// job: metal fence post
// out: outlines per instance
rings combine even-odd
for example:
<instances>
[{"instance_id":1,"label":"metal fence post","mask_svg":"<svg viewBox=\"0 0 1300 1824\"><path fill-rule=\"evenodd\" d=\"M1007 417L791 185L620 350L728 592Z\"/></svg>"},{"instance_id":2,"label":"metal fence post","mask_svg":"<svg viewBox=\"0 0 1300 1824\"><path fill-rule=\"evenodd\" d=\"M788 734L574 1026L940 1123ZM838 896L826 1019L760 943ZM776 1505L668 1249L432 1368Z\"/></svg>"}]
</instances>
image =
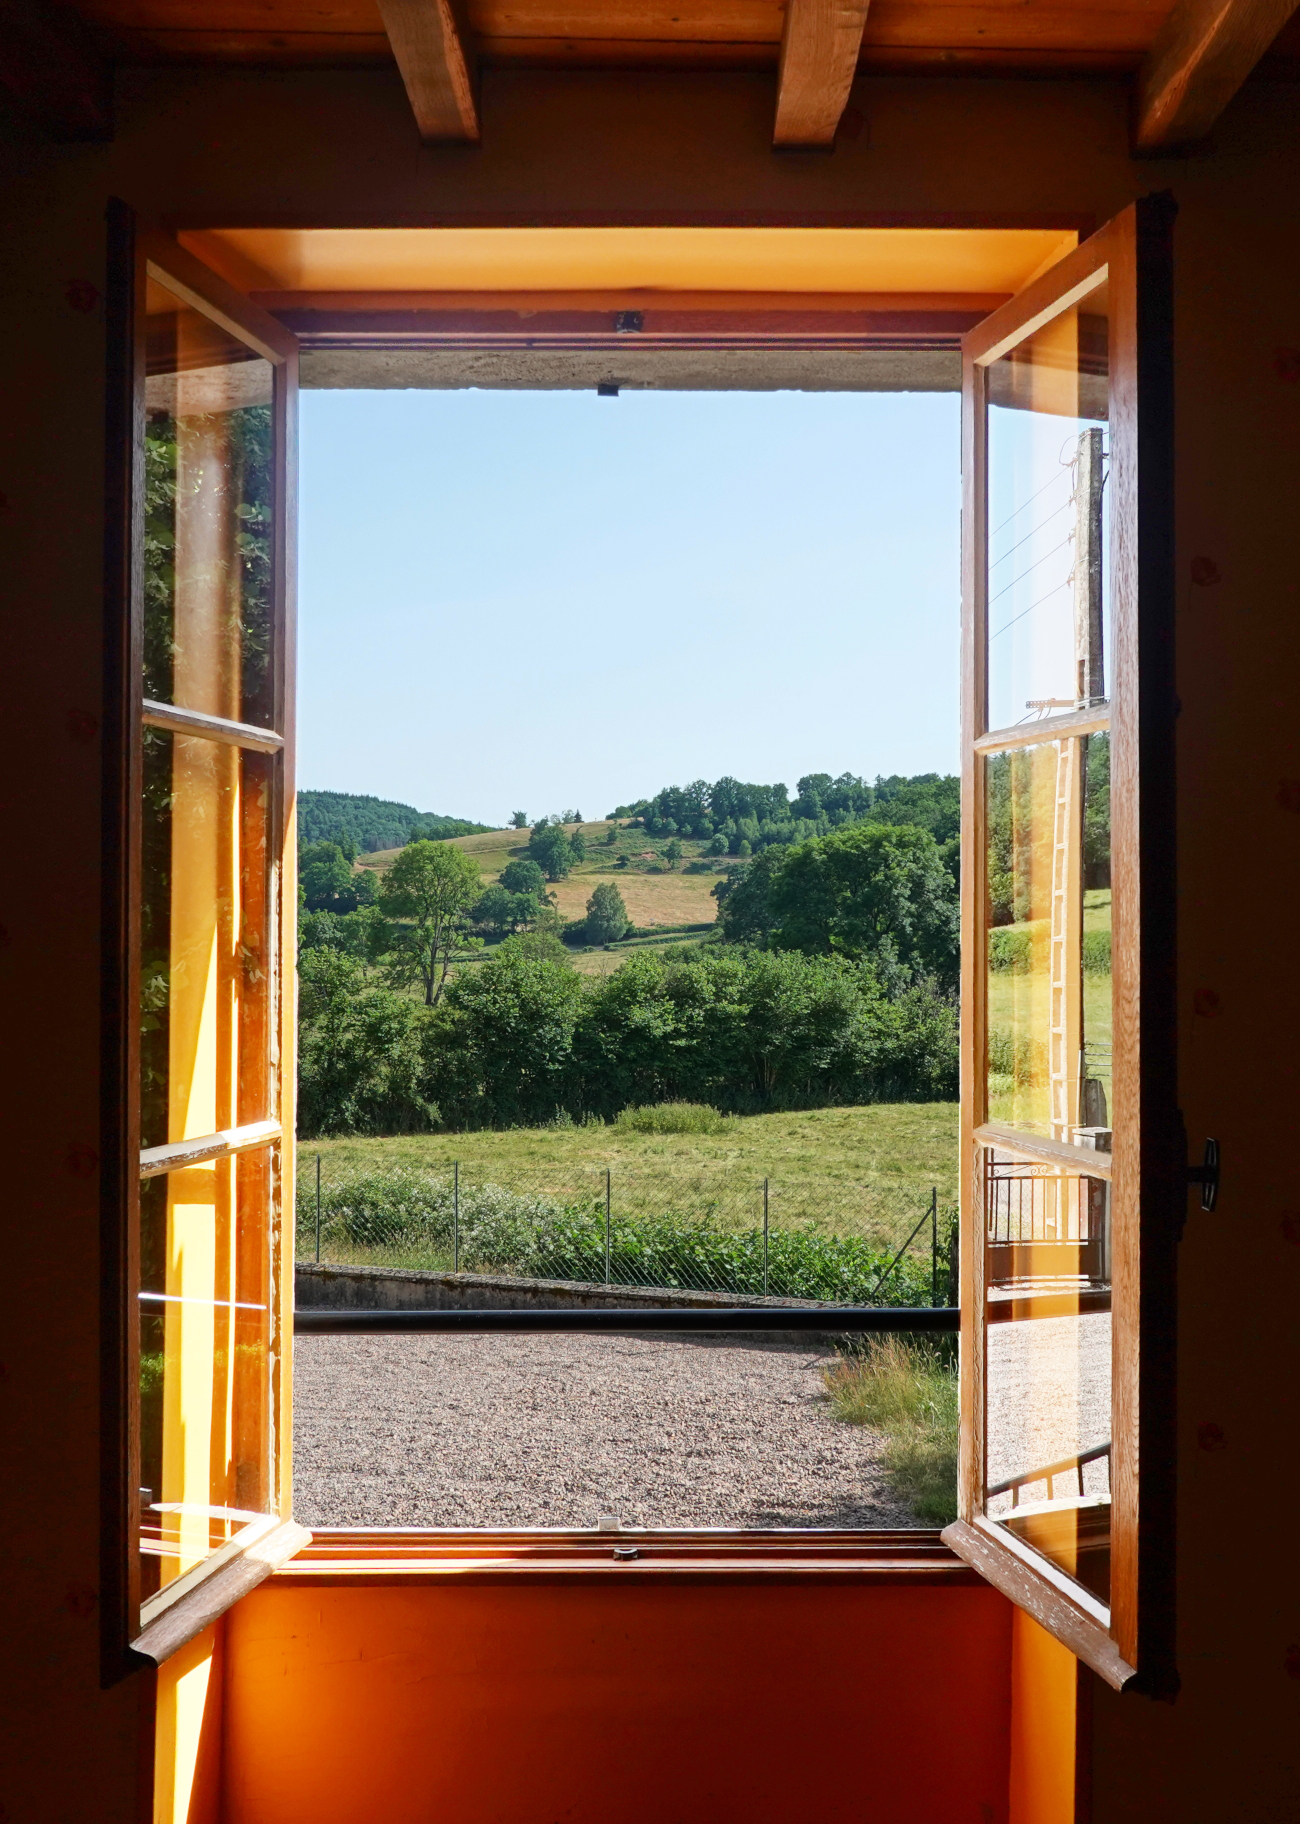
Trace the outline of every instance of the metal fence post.
<instances>
[{"instance_id":1,"label":"metal fence post","mask_svg":"<svg viewBox=\"0 0 1300 1824\"><path fill-rule=\"evenodd\" d=\"M320 1264L321 1252L321 1157L318 1152L315 1159L316 1177L316 1216L315 1239L315 1255L316 1263Z\"/></svg>"},{"instance_id":2,"label":"metal fence post","mask_svg":"<svg viewBox=\"0 0 1300 1824\"><path fill-rule=\"evenodd\" d=\"M454 1271L459 1273L459 1256L460 1252L459 1237L459 1161L454 1161L453 1166L453 1227L454 1249Z\"/></svg>"},{"instance_id":3,"label":"metal fence post","mask_svg":"<svg viewBox=\"0 0 1300 1824\"><path fill-rule=\"evenodd\" d=\"M937 1191L937 1187L932 1187L931 1212L932 1244L932 1306L939 1306L938 1270Z\"/></svg>"},{"instance_id":4,"label":"metal fence post","mask_svg":"<svg viewBox=\"0 0 1300 1824\"><path fill-rule=\"evenodd\" d=\"M611 1282L611 1258L610 1235L611 1205L611 1169L607 1167L605 1173L605 1285L609 1286Z\"/></svg>"},{"instance_id":5,"label":"metal fence post","mask_svg":"<svg viewBox=\"0 0 1300 1824\"><path fill-rule=\"evenodd\" d=\"M769 1286L769 1180L765 1177L763 1184L763 1297L768 1296Z\"/></svg>"}]
</instances>

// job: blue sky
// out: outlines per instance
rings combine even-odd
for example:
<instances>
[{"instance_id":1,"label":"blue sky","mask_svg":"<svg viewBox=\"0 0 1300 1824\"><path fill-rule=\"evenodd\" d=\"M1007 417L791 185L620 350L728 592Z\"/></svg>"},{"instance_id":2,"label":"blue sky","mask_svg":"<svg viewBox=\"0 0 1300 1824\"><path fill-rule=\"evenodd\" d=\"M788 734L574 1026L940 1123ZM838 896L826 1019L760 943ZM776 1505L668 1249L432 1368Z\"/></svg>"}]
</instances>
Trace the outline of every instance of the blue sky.
<instances>
[{"instance_id":1,"label":"blue sky","mask_svg":"<svg viewBox=\"0 0 1300 1824\"><path fill-rule=\"evenodd\" d=\"M370 794L498 825L517 807L533 817L572 806L591 819L668 784L724 775L791 786L804 772L903 773L956 769L959 600L959 406L955 395L745 394L437 392L306 392L302 398L299 785Z\"/></svg>"}]
</instances>

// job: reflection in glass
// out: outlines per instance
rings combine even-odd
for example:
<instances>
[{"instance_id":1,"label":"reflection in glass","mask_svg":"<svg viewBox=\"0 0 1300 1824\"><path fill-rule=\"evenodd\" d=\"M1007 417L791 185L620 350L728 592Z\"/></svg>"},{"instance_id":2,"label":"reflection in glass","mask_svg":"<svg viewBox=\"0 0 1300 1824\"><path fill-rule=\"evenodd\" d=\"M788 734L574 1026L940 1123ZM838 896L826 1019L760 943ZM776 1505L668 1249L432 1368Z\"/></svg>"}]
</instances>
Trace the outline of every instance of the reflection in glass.
<instances>
[{"instance_id":1,"label":"reflection in glass","mask_svg":"<svg viewBox=\"0 0 1300 1824\"><path fill-rule=\"evenodd\" d=\"M1091 706L1106 701L1110 641L1108 472L1108 344L1107 289L1104 277L1080 303L1052 319L988 367L988 727L996 729L1012 726L1030 714Z\"/></svg>"},{"instance_id":2,"label":"reflection in glass","mask_svg":"<svg viewBox=\"0 0 1300 1824\"><path fill-rule=\"evenodd\" d=\"M152 279L147 292L147 374L145 390L144 697L262 726L271 724L272 478L272 365Z\"/></svg>"},{"instance_id":3,"label":"reflection in glass","mask_svg":"<svg viewBox=\"0 0 1300 1824\"><path fill-rule=\"evenodd\" d=\"M273 1511L274 1489L270 1392L272 1367L271 1280L272 1213L278 1194L278 1158L270 1147L193 1166L143 1182L141 1190L140 1393L141 1447L141 1596L145 1600L248 1525Z\"/></svg>"},{"instance_id":4,"label":"reflection in glass","mask_svg":"<svg viewBox=\"0 0 1300 1824\"><path fill-rule=\"evenodd\" d=\"M990 756L986 769L988 853L988 1120L1040 1136L1109 1151L1112 1124L1109 737L1103 734L1060 740Z\"/></svg>"},{"instance_id":5,"label":"reflection in glass","mask_svg":"<svg viewBox=\"0 0 1300 1824\"><path fill-rule=\"evenodd\" d=\"M986 1513L1102 1599L1109 1601L1111 1390L1109 1183L989 1150L985 1155L984 1198L987 1277Z\"/></svg>"},{"instance_id":6,"label":"reflection in glass","mask_svg":"<svg viewBox=\"0 0 1300 1824\"><path fill-rule=\"evenodd\" d=\"M271 758L201 738L145 728L143 746L141 1040L141 1146L148 1148L267 1118L273 1113L269 1061L271 903L268 836L272 762Z\"/></svg>"}]
</instances>

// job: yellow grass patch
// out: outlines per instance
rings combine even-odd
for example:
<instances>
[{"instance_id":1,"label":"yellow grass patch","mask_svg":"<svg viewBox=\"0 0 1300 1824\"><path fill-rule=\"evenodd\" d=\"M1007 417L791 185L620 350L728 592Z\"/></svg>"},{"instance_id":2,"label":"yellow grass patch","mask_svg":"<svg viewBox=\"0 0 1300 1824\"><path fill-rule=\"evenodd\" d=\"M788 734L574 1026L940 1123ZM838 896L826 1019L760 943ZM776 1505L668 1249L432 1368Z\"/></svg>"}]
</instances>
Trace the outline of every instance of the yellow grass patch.
<instances>
[{"instance_id":1,"label":"yellow grass patch","mask_svg":"<svg viewBox=\"0 0 1300 1824\"><path fill-rule=\"evenodd\" d=\"M568 920L585 917L587 901L599 884L608 883L617 886L632 922L639 926L713 922L718 904L709 894L718 875L642 874L629 870L598 874L577 873L552 887L561 915Z\"/></svg>"}]
</instances>

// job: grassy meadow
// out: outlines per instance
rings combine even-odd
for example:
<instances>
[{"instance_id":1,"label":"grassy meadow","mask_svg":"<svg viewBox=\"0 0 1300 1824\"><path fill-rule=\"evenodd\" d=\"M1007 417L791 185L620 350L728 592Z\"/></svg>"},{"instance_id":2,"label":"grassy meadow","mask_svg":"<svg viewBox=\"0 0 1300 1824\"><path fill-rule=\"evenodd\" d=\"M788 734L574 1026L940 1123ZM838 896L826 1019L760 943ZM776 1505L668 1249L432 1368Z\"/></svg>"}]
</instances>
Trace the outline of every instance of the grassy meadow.
<instances>
[{"instance_id":1,"label":"grassy meadow","mask_svg":"<svg viewBox=\"0 0 1300 1824\"><path fill-rule=\"evenodd\" d=\"M1050 931L1046 918L998 928L1002 933L1027 933L1030 940L1029 967L1018 969L990 969L988 976L988 1021L991 1039L1004 1034L1006 1045L1021 1054L1018 1072L992 1070L990 1081L990 1118L1047 1133L1050 1127L1049 1094L1045 1037L1050 1027ZM1103 1082L1108 1105L1111 1099L1112 979L1110 972L1086 970L1083 979L1083 1019L1089 1073ZM1111 932L1111 893L1109 888L1088 890L1084 896L1083 935Z\"/></svg>"},{"instance_id":2,"label":"grassy meadow","mask_svg":"<svg viewBox=\"0 0 1300 1824\"><path fill-rule=\"evenodd\" d=\"M365 1173L415 1168L442 1174L459 1160L463 1185L491 1183L532 1195L563 1198L601 1196L607 1167L619 1209L638 1216L668 1213L741 1230L762 1221L762 1181L767 1178L772 1227L901 1242L914 1210L937 1187L941 1204L955 1201L957 1190L957 1106L940 1104L873 1105L727 1118L715 1133L645 1134L614 1125L566 1126L379 1138L341 1138L299 1143L297 1172L304 1191L314 1183L316 1155L320 1155L323 1184Z\"/></svg>"},{"instance_id":3,"label":"grassy meadow","mask_svg":"<svg viewBox=\"0 0 1300 1824\"><path fill-rule=\"evenodd\" d=\"M651 837L614 819L565 825L570 835L580 828L587 843L587 856L566 879L550 886L559 915L568 922L585 916L587 902L597 886L606 882L617 886L634 926L644 928L714 923L718 906L710 891L722 874L714 858L704 856L705 843L683 839L683 858L671 869L663 854L668 839ZM527 857L528 831L504 830L451 839L478 862L484 887L494 884L510 861ZM607 974L621 966L629 951L576 950L575 965L582 973ZM383 874L401 851L394 849L361 856L357 865Z\"/></svg>"}]
</instances>

